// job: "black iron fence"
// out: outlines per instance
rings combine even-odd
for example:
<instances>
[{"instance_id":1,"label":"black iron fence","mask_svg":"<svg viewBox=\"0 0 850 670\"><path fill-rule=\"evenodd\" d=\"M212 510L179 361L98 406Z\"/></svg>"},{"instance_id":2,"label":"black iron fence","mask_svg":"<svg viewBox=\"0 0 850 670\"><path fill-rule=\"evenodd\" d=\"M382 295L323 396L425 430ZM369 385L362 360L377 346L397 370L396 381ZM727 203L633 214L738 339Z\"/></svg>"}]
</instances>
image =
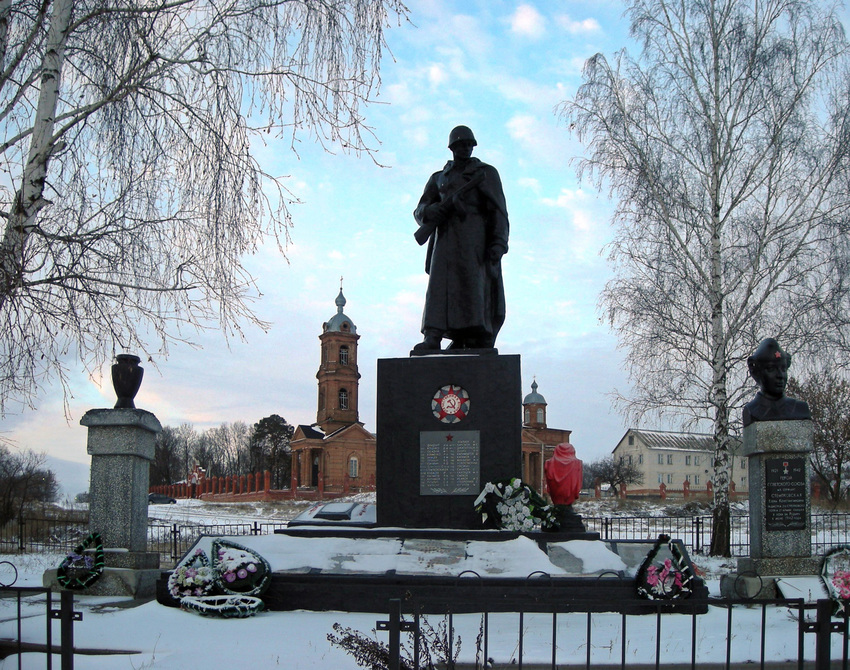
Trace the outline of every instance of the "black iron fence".
<instances>
[{"instance_id":1,"label":"black iron fence","mask_svg":"<svg viewBox=\"0 0 850 670\"><path fill-rule=\"evenodd\" d=\"M587 530L599 533L602 539L654 539L663 533L682 540L691 553L705 553L710 543L713 523L710 515L681 517L659 516L626 516L582 517ZM83 518L67 519L36 517L25 517L10 523L0 529L0 553L45 552L67 553L84 539L89 531L87 520ZM286 527L286 522L204 523L166 523L151 521L148 533L149 550L160 552L163 564L179 559L202 534L239 536L272 534L276 529ZM850 543L850 513L811 514L812 554L823 554L833 546ZM749 515L736 515L731 518L731 548L733 557L749 555Z\"/></svg>"},{"instance_id":2,"label":"black iron fence","mask_svg":"<svg viewBox=\"0 0 850 670\"><path fill-rule=\"evenodd\" d=\"M51 670L53 666L53 655L59 653L61 670L73 670L75 653L73 631L73 622L82 620L82 613L74 611L74 596L72 592L64 591L59 594L59 608L54 608L53 594L49 588L35 587L19 587L2 585L0 589L0 599L14 598L16 602L14 630L0 638L0 660L12 655L17 655L17 669L21 669L24 652L35 652L44 653L46 670ZM46 626L43 642L25 641L22 626L23 619L33 615L23 610L44 607ZM53 620L60 620L60 642L58 646L53 643ZM11 623L11 619L3 623Z\"/></svg>"},{"instance_id":3,"label":"black iron fence","mask_svg":"<svg viewBox=\"0 0 850 670\"><path fill-rule=\"evenodd\" d=\"M801 599L765 601L706 599L707 606L725 610L725 629L700 619L706 615L676 613L677 603L659 600L647 605L655 610L649 614L599 613L592 601L575 600L559 604L557 609L543 607L510 615L482 612L478 624L477 615L447 613L435 627L432 615L419 615L423 602L394 600L389 601L389 619L376 622L376 630L388 633L388 644L380 651L364 645L362 650L381 662L377 666L394 670L438 667L450 670L562 670L566 668L604 669L697 668L716 670L742 667L777 668L848 669L848 613L833 618L834 603L829 599L807 604ZM785 648L793 650L793 657L777 659L769 644L776 644L776 635L768 624L768 612L772 621L779 617L788 621L787 629L795 634L793 640L786 633ZM754 607L760 609L760 625L752 652L742 658L736 638L742 626L752 629ZM456 619L473 617L478 629L477 635L466 626L464 642L471 641L475 647L462 655ZM491 647L491 620L495 616L500 617L498 649ZM505 616L514 616L517 626L514 636L504 626ZM366 636L359 638L368 644Z\"/></svg>"},{"instance_id":4,"label":"black iron fence","mask_svg":"<svg viewBox=\"0 0 850 670\"><path fill-rule=\"evenodd\" d=\"M286 527L286 522L259 522L255 521L248 523L214 524L172 524L150 523L148 529L148 550L154 552L159 551L163 568L170 562L174 562L183 556L197 540L201 535L222 536L251 536L273 534L275 530Z\"/></svg>"}]
</instances>

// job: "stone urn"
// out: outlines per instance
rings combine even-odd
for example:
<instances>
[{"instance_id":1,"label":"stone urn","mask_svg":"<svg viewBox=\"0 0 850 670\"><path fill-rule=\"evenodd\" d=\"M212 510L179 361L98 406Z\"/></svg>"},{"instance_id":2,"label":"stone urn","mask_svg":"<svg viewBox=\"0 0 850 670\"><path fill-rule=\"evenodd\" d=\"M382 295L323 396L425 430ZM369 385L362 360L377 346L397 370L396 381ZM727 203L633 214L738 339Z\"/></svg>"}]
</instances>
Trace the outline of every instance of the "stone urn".
<instances>
[{"instance_id":1,"label":"stone urn","mask_svg":"<svg viewBox=\"0 0 850 670\"><path fill-rule=\"evenodd\" d=\"M130 354L118 354L115 362L112 366L112 379L117 398L114 408L135 408L134 399L140 387L145 370L139 364L141 359L137 356Z\"/></svg>"}]
</instances>

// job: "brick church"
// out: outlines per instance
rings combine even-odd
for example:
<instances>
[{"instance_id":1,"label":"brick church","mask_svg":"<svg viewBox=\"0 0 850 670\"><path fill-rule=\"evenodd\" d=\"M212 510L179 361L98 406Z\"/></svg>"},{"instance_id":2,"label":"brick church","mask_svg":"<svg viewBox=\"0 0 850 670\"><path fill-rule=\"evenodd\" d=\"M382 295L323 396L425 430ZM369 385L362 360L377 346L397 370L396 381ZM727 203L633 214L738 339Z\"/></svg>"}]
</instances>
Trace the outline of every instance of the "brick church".
<instances>
[{"instance_id":1,"label":"brick church","mask_svg":"<svg viewBox=\"0 0 850 670\"><path fill-rule=\"evenodd\" d=\"M357 363L358 334L355 324L344 312L346 301L341 288L336 300L337 313L323 325L320 339L321 359L317 374L318 386L316 424L297 426L291 440L292 460L292 486L314 488L329 496L374 489L376 464L376 436L365 429L359 418L358 404L360 375ZM522 404L522 478L540 492L544 490L543 463L551 457L556 445L569 440L572 431L547 427L546 417L547 403L534 380Z\"/></svg>"},{"instance_id":2,"label":"brick church","mask_svg":"<svg viewBox=\"0 0 850 670\"><path fill-rule=\"evenodd\" d=\"M322 326L322 333L319 337L321 352L320 367L317 373L318 385L317 417L314 425L298 425L291 440L292 462L292 486L316 488L328 494L374 490L375 478L376 439L359 420L359 374L357 360L358 333L355 324L343 311L346 301L341 288L336 300L337 313Z\"/></svg>"}]
</instances>

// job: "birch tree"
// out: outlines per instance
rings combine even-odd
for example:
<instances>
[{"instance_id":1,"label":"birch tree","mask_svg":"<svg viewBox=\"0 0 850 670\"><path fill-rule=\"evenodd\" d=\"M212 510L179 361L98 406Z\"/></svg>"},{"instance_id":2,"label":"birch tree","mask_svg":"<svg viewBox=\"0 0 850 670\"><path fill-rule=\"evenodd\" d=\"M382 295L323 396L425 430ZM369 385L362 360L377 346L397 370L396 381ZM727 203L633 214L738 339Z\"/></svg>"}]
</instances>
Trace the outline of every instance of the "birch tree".
<instances>
[{"instance_id":1,"label":"birch tree","mask_svg":"<svg viewBox=\"0 0 850 670\"><path fill-rule=\"evenodd\" d=\"M265 172L252 151L268 137L285 139L293 147L303 139L319 141L326 149L369 153L374 145L361 111L377 90L385 30L392 19L403 20L408 10L397 0L0 0L0 387L0 416L10 399L31 404L41 385L56 377L65 385L66 361L76 356L88 370L98 370L113 353L126 348L150 356L164 356L174 341L189 341L198 329L214 328L239 336L241 323L264 325L250 308L259 291L241 259L271 238L285 251L292 199L284 178Z\"/></svg>"},{"instance_id":2,"label":"birch tree","mask_svg":"<svg viewBox=\"0 0 850 670\"><path fill-rule=\"evenodd\" d=\"M848 111L847 43L834 6L805 0L630 0L627 9L632 35L642 47L637 59L622 50L609 59L598 53L585 63L582 86L560 111L588 150L577 171L616 197L615 234L609 250L614 272L599 301L606 318L618 335L633 390L618 397L619 406L634 422L658 415L680 418L685 426L711 421L715 443L712 555L729 555L730 440L739 425L739 409L753 395L754 385L747 380L745 360L762 337L773 336L795 357L822 346L847 359Z\"/></svg>"}]
</instances>

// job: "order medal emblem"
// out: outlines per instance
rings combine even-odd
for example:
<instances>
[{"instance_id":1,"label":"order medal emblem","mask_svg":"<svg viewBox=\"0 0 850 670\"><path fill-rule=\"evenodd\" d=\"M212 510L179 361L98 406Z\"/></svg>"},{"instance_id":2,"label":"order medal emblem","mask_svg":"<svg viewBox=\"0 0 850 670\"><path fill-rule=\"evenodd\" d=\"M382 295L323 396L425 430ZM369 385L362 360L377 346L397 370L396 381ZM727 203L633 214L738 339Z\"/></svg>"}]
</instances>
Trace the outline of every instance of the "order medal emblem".
<instances>
[{"instance_id":1,"label":"order medal emblem","mask_svg":"<svg viewBox=\"0 0 850 670\"><path fill-rule=\"evenodd\" d=\"M457 423L463 419L468 415L470 407L469 395L462 387L454 385L447 385L438 390L432 400L431 407L435 417L444 423Z\"/></svg>"}]
</instances>

